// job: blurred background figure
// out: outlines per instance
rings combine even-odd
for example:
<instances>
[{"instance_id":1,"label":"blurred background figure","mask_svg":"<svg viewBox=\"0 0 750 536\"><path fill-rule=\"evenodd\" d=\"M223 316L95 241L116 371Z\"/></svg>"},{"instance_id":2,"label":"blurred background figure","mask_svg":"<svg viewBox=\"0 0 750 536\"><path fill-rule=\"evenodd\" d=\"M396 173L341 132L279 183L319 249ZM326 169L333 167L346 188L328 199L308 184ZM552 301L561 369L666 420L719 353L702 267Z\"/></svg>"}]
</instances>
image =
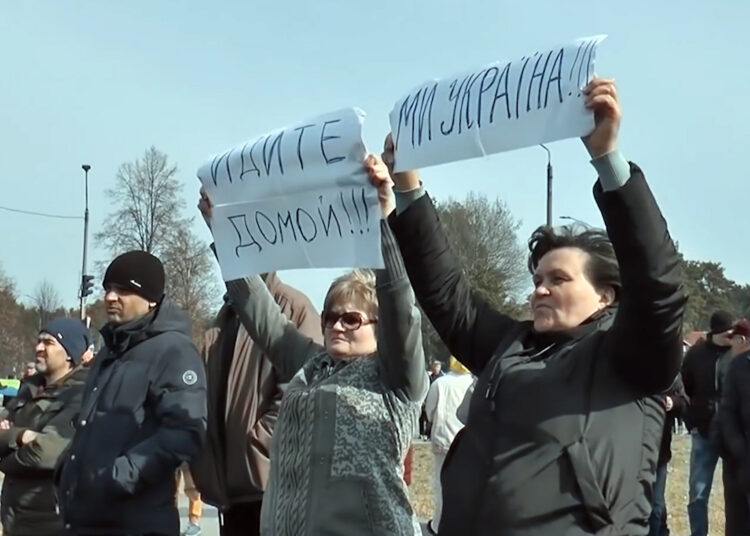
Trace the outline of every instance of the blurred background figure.
<instances>
[{"instance_id":1,"label":"blurred background figure","mask_svg":"<svg viewBox=\"0 0 750 536\"><path fill-rule=\"evenodd\" d=\"M464 425L457 416L457 411L473 382L473 377L466 368L451 355L449 363L449 373L445 374L437 368L440 375L431 384L425 403L425 410L428 421L431 426L431 441L434 458L435 474L434 478L435 512L432 520L428 524L429 530L436 534L439 525L442 507L442 492L440 478L443 462L454 439ZM433 370L431 366L431 379Z\"/></svg>"}]
</instances>

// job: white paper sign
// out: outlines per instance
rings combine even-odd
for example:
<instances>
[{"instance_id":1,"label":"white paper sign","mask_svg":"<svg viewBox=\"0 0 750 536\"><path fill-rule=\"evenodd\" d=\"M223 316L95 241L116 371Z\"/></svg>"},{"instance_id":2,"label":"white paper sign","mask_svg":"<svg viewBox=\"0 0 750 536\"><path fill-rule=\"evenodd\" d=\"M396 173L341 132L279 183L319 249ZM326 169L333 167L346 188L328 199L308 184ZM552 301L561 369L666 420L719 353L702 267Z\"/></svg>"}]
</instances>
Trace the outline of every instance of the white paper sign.
<instances>
[{"instance_id":1,"label":"white paper sign","mask_svg":"<svg viewBox=\"0 0 750 536\"><path fill-rule=\"evenodd\" d=\"M593 77L596 49L606 35L579 39L571 44L534 52L515 61L498 61L477 70L423 84L398 101L389 115L395 146L396 172L491 154L571 137L588 135L594 128L593 114L585 108L581 91Z\"/></svg>"},{"instance_id":2,"label":"white paper sign","mask_svg":"<svg viewBox=\"0 0 750 536\"><path fill-rule=\"evenodd\" d=\"M198 171L198 176L214 205L212 228L218 257L224 280L232 280L252 274L282 269L316 267L383 267L380 245L380 211L376 189L370 183L362 165L366 151L360 134L365 112L350 108L327 114L260 136L209 159Z\"/></svg>"}]
</instances>

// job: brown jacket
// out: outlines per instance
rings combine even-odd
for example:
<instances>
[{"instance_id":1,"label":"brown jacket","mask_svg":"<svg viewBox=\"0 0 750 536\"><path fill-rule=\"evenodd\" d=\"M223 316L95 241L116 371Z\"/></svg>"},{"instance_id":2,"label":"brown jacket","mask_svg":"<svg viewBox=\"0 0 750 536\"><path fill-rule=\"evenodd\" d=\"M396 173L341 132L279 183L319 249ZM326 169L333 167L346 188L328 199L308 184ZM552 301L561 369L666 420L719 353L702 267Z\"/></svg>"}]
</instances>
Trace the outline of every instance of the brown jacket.
<instances>
[{"instance_id":1,"label":"brown jacket","mask_svg":"<svg viewBox=\"0 0 750 536\"><path fill-rule=\"evenodd\" d=\"M273 429L277 419L282 393L280 386L291 378L283 378L249 336L230 304L225 304L218 313L214 326L205 333L201 351L206 367L207 380L208 434L205 449L191 464L193 477L204 502L224 510L233 504L260 501L268 479L270 465L269 452ZM322 336L320 318L315 308L305 295L280 281L275 273L264 276L266 285L283 312L301 332L317 342L321 342Z\"/></svg>"}]
</instances>

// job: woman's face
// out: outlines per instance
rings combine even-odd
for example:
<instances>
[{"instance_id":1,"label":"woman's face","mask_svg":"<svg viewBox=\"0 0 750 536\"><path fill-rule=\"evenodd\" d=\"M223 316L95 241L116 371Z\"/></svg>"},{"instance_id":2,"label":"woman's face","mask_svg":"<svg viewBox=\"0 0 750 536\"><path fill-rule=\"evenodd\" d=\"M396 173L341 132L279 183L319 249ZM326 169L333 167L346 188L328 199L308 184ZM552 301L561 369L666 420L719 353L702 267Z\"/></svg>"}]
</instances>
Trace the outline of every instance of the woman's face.
<instances>
[{"instance_id":1,"label":"woman's face","mask_svg":"<svg viewBox=\"0 0 750 536\"><path fill-rule=\"evenodd\" d=\"M563 330L577 327L595 313L611 304L614 298L614 290L610 288L601 291L596 289L588 278L586 271L589 254L581 249L573 247L565 247L549 251L541 259L533 277L535 289L531 297L531 303L535 329L540 332Z\"/></svg>"},{"instance_id":2,"label":"woman's face","mask_svg":"<svg viewBox=\"0 0 750 536\"><path fill-rule=\"evenodd\" d=\"M334 357L341 358L363 356L374 353L377 348L377 344L375 328L376 321L372 318L361 308L348 302L342 304L334 303L329 310L325 311L322 319L325 349Z\"/></svg>"}]
</instances>

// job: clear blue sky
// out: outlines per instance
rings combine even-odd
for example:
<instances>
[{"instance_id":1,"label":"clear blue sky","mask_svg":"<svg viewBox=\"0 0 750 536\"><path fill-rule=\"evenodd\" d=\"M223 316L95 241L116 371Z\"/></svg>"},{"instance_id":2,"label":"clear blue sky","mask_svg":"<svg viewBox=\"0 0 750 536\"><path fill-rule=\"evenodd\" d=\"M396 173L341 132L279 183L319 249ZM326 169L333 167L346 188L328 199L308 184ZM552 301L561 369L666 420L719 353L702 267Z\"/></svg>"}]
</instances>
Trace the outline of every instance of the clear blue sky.
<instances>
[{"instance_id":1,"label":"clear blue sky","mask_svg":"<svg viewBox=\"0 0 750 536\"><path fill-rule=\"evenodd\" d=\"M0 173L4 192L0 205L63 214L83 213L83 163L90 163L91 229L96 232L111 209L104 195L121 163L138 158L152 143L177 163L190 208L196 203L198 183L194 173L208 155L260 133L324 112L352 105L366 109L365 139L370 149L378 152L388 128L387 115L396 99L425 79L448 75L498 59L513 59L532 49L601 33L610 35L599 49L597 73L617 78L624 114L620 148L643 167L675 237L688 258L721 261L731 279L750 283L750 266L747 261L747 128L750 118L747 96L750 74L743 60L750 49L749 2L660 2L637 0L623 2L389 1L301 1L293 2L145 2L5 2L0 22L2 73L0 119ZM80 275L82 221L41 219L0 211L0 262L5 273L16 281L19 294L31 294L42 279L51 280L68 306L74 304ZM437 198L462 197L472 189L503 199L522 222L520 236L523 241L545 218L545 153L538 147L427 169L423 174L427 187ZM601 223L590 192L595 177L579 140L551 144L555 174L555 214ZM335 270L285 272L281 277L307 291L318 307ZM105 253L93 248L93 260L105 260ZM202 221L195 228L208 240Z\"/></svg>"}]
</instances>

